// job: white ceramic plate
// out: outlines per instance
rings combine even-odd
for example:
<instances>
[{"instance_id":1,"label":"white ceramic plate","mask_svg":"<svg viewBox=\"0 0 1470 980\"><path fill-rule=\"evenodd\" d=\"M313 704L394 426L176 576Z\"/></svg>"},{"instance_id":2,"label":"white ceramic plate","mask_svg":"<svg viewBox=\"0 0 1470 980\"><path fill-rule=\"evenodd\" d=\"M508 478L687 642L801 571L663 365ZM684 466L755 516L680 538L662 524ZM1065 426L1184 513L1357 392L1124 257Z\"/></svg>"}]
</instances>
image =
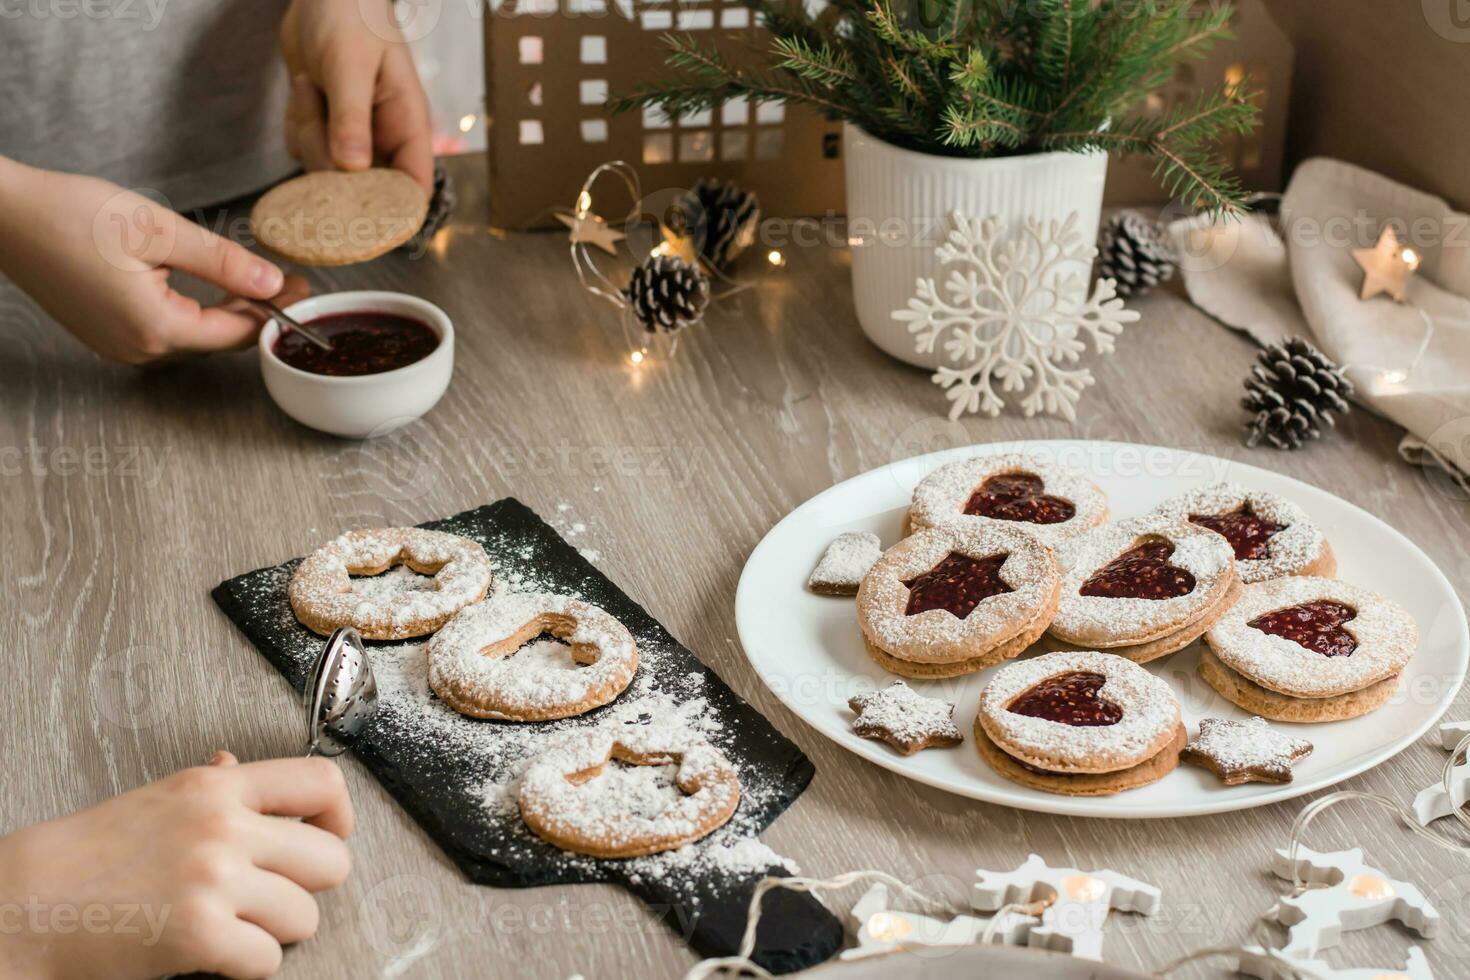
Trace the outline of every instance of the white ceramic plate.
<instances>
[{"instance_id":1,"label":"white ceramic plate","mask_svg":"<svg viewBox=\"0 0 1470 980\"><path fill-rule=\"evenodd\" d=\"M1324 490L1251 465L1166 448L1107 442L1041 441L975 446L901 461L848 480L805 502L773 528L751 555L742 574L736 600L737 625L745 653L765 683L806 722L853 753L910 778L965 796L1024 809L1083 816L1154 818L1208 814L1260 806L1320 790L1387 761L1429 730L1448 708L1465 677L1470 646L1463 608L1446 577L1416 545L1378 518ZM978 697L991 671L952 680L910 683L923 693L957 703L955 719L967 738L962 746L903 757L883 743L857 738L850 730L849 696L885 685L893 679L865 654L851 598L816 596L805 588L806 579L831 540L842 531L876 531L887 547L898 540L914 483L938 465L960 457L1022 451L1087 473L1108 494L1113 520L1145 513L1165 498L1195 486L1224 479L1277 493L1302 505L1323 528L1338 558L1340 577L1382 593L1406 607L1418 620L1422 640L1394 701L1368 716L1339 723L1286 727L1316 744L1313 754L1297 766L1292 784L1226 787L1204 769L1186 765L1155 784L1111 797L1087 798L1048 794L1004 780L981 760L970 741ZM1202 717L1245 718L1247 714L1215 693L1195 674L1200 643L1147 666L1177 690L1192 735Z\"/></svg>"}]
</instances>

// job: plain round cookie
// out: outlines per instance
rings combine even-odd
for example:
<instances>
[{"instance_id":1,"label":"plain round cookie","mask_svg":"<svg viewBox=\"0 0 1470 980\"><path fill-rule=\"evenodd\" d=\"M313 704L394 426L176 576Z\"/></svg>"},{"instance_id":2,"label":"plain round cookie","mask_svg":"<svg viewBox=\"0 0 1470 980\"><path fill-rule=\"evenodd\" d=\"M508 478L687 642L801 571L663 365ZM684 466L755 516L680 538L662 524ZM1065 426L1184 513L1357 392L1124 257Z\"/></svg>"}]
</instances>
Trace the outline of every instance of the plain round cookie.
<instances>
[{"instance_id":1,"label":"plain round cookie","mask_svg":"<svg viewBox=\"0 0 1470 980\"><path fill-rule=\"evenodd\" d=\"M1022 530L1004 526L966 526L955 524L916 532L885 552L862 580L856 601L859 625L869 644L891 657L918 664L954 665L988 659L996 650L1023 633L1039 634L1056 603L1058 570L1049 548ZM979 560L1002 554L1008 555L997 573L1000 581L1012 590L985 598L963 619L944 609L931 609L908 616L906 610L911 591L905 583L933 570L952 553Z\"/></svg>"},{"instance_id":2,"label":"plain round cookie","mask_svg":"<svg viewBox=\"0 0 1470 980\"><path fill-rule=\"evenodd\" d=\"M517 802L524 822L533 833L559 848L598 858L628 858L672 850L704 837L728 821L737 809L741 793L737 771L721 751L693 731L655 725L594 728L570 733L532 761L522 778ZM661 794L645 779L618 768L607 768L612 759L634 767L676 765L675 794Z\"/></svg>"},{"instance_id":3,"label":"plain round cookie","mask_svg":"<svg viewBox=\"0 0 1470 980\"><path fill-rule=\"evenodd\" d=\"M302 175L275 186L259 198L251 212L252 234L261 245L284 258L308 266L339 266L370 260L393 250L411 238L423 224L429 204L428 194L410 175L396 169L376 168L363 171L318 171Z\"/></svg>"},{"instance_id":4,"label":"plain round cookie","mask_svg":"<svg viewBox=\"0 0 1470 980\"><path fill-rule=\"evenodd\" d=\"M907 528L912 531L954 523L963 525L1015 527L1024 528L1051 547L1102 523L1108 516L1108 504L1105 494L1094 484L1083 476L1024 454L1004 454L992 456L979 456L944 464L920 481L915 488L906 520ZM967 515L963 511L971 497L988 478L1013 474L1030 474L1042 479L1042 494L1061 498L1071 503L1076 511L1066 520L1050 524L1007 520L981 515Z\"/></svg>"},{"instance_id":5,"label":"plain round cookie","mask_svg":"<svg viewBox=\"0 0 1470 980\"><path fill-rule=\"evenodd\" d=\"M1336 570L1335 555L1321 530L1300 505L1268 491L1252 490L1237 484L1221 482L1197 488L1168 499L1158 506L1154 512L1171 518L1187 520L1196 515L1225 515L1248 507L1255 516L1284 527L1266 541L1267 555L1262 559L1236 558L1236 571L1243 583L1250 584L1288 576L1332 576Z\"/></svg>"},{"instance_id":6,"label":"plain round cookie","mask_svg":"<svg viewBox=\"0 0 1470 980\"><path fill-rule=\"evenodd\" d=\"M1235 581L1233 550L1225 538L1199 525L1158 515L1148 515L1104 525L1068 542L1057 549L1057 558L1062 568L1061 598L1049 632L1064 643L1083 649L1106 649L1135 646L1168 636L1218 611L1217 604L1228 601ZM1175 548L1166 561L1189 572L1196 582L1191 592L1177 597L1158 599L1081 595L1081 589L1093 575L1141 543L1159 539L1167 540Z\"/></svg>"},{"instance_id":7,"label":"plain round cookie","mask_svg":"<svg viewBox=\"0 0 1470 980\"><path fill-rule=\"evenodd\" d=\"M516 722L538 722L580 715L615 700L631 682L638 666L638 651L633 637L622 623L599 607L570 597L551 594L506 592L461 609L428 643L429 685L437 696L457 712L471 717ZM528 663L514 655L526 644L545 633L569 643L570 660L582 666L563 667Z\"/></svg>"},{"instance_id":8,"label":"plain round cookie","mask_svg":"<svg viewBox=\"0 0 1470 980\"><path fill-rule=\"evenodd\" d=\"M1369 590L1335 578L1289 577L1246 586L1239 601L1206 633L1207 644L1221 663L1257 686L1295 698L1328 698L1359 691L1399 674L1415 653L1418 642L1417 622L1403 607ZM1339 625L1357 641L1357 647L1347 656L1325 656L1282 636L1267 633L1248 624L1259 617L1305 603L1323 600L1340 603L1354 609L1355 616Z\"/></svg>"},{"instance_id":9,"label":"plain round cookie","mask_svg":"<svg viewBox=\"0 0 1470 980\"><path fill-rule=\"evenodd\" d=\"M1002 751L1024 764L1056 774L1105 773L1131 768L1156 756L1175 736L1181 722L1180 703L1167 683L1133 662L1111 654L1095 651L1052 653L1008 665L998 670L981 694L976 721ZM1113 725L1077 726L1009 711L1013 704L1046 680L1075 673L1099 674L1105 679L1095 696L1121 709L1121 718Z\"/></svg>"},{"instance_id":10,"label":"plain round cookie","mask_svg":"<svg viewBox=\"0 0 1470 980\"><path fill-rule=\"evenodd\" d=\"M1298 698L1272 691L1253 683L1225 665L1208 649L1201 652L1198 673L1207 684L1228 701L1251 713L1270 720L1291 723L1321 723L1345 720L1362 716L1380 708L1392 699L1399 687L1399 676L1391 677L1358 691L1329 698Z\"/></svg>"},{"instance_id":11,"label":"plain round cookie","mask_svg":"<svg viewBox=\"0 0 1470 980\"><path fill-rule=\"evenodd\" d=\"M288 597L298 621L320 635L329 635L340 627L352 627L369 640L397 640L433 633L461 609L484 598L492 582L491 563L482 546L467 537L419 528L403 527L351 531L338 537L302 560L288 585ZM398 564L434 577L434 588L381 595L363 593L354 585L353 576L375 576Z\"/></svg>"},{"instance_id":12,"label":"plain round cookie","mask_svg":"<svg viewBox=\"0 0 1470 980\"><path fill-rule=\"evenodd\" d=\"M1174 739L1154 756L1133 767L1105 773L1086 773L1068 774L1039 771L1016 760L1003 751L988 737L977 716L974 732L975 745L982 758L1003 777L1030 788L1061 795L1094 797L1112 795L1156 782L1175 770L1180 762L1180 755L1187 741L1187 732L1182 723L1177 727Z\"/></svg>"}]
</instances>

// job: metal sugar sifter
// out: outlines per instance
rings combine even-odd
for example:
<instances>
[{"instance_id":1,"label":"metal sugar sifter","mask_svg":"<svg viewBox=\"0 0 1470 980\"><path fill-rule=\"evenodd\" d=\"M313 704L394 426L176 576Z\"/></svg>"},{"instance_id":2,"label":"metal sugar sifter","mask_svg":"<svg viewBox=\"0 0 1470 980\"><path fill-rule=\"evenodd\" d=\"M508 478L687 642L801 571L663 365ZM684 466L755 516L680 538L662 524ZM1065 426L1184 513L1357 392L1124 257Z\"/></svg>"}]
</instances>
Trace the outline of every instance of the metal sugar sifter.
<instances>
[{"instance_id":1,"label":"metal sugar sifter","mask_svg":"<svg viewBox=\"0 0 1470 980\"><path fill-rule=\"evenodd\" d=\"M357 734L365 727L377 708L377 689L371 666L358 631L348 626L337 630L330 636L314 664L305 692L307 748L306 755L334 757L343 753Z\"/></svg>"}]
</instances>

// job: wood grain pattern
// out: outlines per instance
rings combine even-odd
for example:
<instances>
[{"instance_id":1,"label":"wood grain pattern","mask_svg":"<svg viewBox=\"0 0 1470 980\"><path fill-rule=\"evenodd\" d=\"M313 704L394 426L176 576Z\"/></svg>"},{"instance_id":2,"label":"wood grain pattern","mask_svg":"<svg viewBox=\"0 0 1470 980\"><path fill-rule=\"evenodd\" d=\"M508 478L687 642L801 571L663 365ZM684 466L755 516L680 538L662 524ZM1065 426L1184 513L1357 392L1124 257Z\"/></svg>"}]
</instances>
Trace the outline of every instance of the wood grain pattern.
<instances>
[{"instance_id":1,"label":"wood grain pattern","mask_svg":"<svg viewBox=\"0 0 1470 980\"><path fill-rule=\"evenodd\" d=\"M1470 505L1396 457L1397 429L1360 411L1333 438L1293 455L1241 448L1236 400L1254 348L1170 294L1145 299L1116 356L1099 364L1078 425L1015 417L947 423L943 398L922 373L886 358L861 338L851 306L844 250L788 248L788 267L712 314L707 328L686 338L675 364L635 370L620 363L622 336L609 311L577 293L560 235L495 237L478 226L481 160L453 161L464 198L457 221L421 259L397 254L366 266L310 273L317 291L365 287L407 290L441 303L458 325L457 378L437 410L396 437L355 445L295 426L268 401L252 352L146 373L99 363L6 287L0 290L0 519L7 555L0 577L0 638L10 670L0 701L5 790L0 831L52 816L205 759L220 746L251 760L298 750L297 705L285 683L212 606L207 591L226 576L301 554L347 525L420 522L514 493L599 558L599 565L811 755L819 770L810 791L765 836L812 875L874 866L963 898L973 868L1013 868L1033 849L1053 861L1118 869L1162 886L1166 907L1154 919L1114 918L1107 949L1116 961L1151 969L1191 949L1246 940L1277 891L1266 870L1270 849L1285 842L1297 803L1188 821L1089 821L1014 811L934 791L858 760L806 728L761 685L739 650L733 622L734 589L746 555L781 515L834 482L900 457L965 441L1073 436L1152 442L1250 460L1324 487L1380 515L1419 543L1467 595ZM359 813L352 881L324 899L321 934L287 954L287 977L678 976L694 959L673 933L627 894L596 885L507 892L470 886L351 758L343 762ZM1323 817L1313 835L1321 847L1362 843L1380 867L1418 881L1447 914L1442 936L1425 945L1439 976L1470 973L1470 928L1463 920L1470 864L1431 848L1375 810L1346 810ZM1444 753L1425 743L1348 784L1405 799L1437 774ZM1407 934L1387 927L1349 936L1336 963L1398 964ZM1222 976L1218 961L1179 975Z\"/></svg>"}]
</instances>

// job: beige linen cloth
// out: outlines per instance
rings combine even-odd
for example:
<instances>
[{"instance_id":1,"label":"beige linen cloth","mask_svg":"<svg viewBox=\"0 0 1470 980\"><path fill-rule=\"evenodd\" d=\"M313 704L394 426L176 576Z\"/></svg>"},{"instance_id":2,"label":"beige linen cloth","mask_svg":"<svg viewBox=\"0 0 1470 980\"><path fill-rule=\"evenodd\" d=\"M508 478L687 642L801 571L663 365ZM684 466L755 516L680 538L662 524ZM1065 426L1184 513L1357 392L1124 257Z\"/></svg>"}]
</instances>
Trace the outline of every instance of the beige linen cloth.
<instances>
[{"instance_id":1,"label":"beige linen cloth","mask_svg":"<svg viewBox=\"0 0 1470 980\"><path fill-rule=\"evenodd\" d=\"M1345 368L1356 389L1355 400L1406 428L1399 453L1413 464L1440 467L1470 494L1470 253L1470 216L1453 211L1446 202L1342 161L1318 158L1299 165L1283 198L1278 222L1256 213L1235 222L1214 224L1201 215L1172 221L1167 229L1181 255L1180 271L1191 300L1214 317L1268 345L1293 334L1306 337ZM1408 303L1398 304L1384 294L1365 301L1358 299L1364 273L1351 257L1353 248L1372 247L1386 224L1393 223L1402 243L1417 249L1424 261L1408 286Z\"/></svg>"}]
</instances>

